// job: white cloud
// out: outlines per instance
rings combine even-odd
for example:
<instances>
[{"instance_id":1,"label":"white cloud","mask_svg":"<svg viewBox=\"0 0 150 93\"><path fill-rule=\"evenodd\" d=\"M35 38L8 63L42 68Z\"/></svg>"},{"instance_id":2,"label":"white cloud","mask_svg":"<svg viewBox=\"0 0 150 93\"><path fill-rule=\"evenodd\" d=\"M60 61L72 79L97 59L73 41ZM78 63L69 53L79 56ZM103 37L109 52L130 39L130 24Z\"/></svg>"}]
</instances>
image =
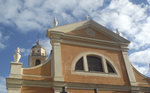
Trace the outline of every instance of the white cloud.
<instances>
[{"instance_id":1,"label":"white cloud","mask_svg":"<svg viewBox=\"0 0 150 93\"><path fill-rule=\"evenodd\" d=\"M103 4L106 2L103 0L51 0L24 0L24 2L20 0L0 0L0 23L7 24L12 25L10 24L15 24L19 30L19 31L23 32L27 32L32 30L36 31L40 31L49 27L52 26L52 22L55 15L58 19L60 25L73 22L78 21L82 19L87 15L91 16L91 17L99 23L103 25L112 29L114 29L118 28L121 33L121 35L131 40L131 43L129 47L130 49L140 51L138 52L132 53L130 56L130 60L134 62L139 63L143 62L143 64L147 64L149 60L148 57L145 61L140 57L138 57L141 54L143 54L149 56L150 54L146 52L146 48L150 46L150 41L149 43L150 37L150 17L146 11L150 11L150 7L148 5L138 4L134 4L128 0L111 0L109 5ZM44 39L42 40L41 38L41 43L45 48L47 52L48 55L52 47L49 44L49 40ZM0 48L5 48L5 43L1 42L1 38L5 38L0 32ZM22 48L21 52L22 50L23 55L28 53L29 49L24 49ZM146 0L149 2L150 4L150 0ZM103 9L103 5L107 5L104 7ZM136 56L138 59L140 60L136 60ZM139 50L142 49L143 51Z\"/></svg>"},{"instance_id":2,"label":"white cloud","mask_svg":"<svg viewBox=\"0 0 150 93\"><path fill-rule=\"evenodd\" d=\"M0 93L7 93L6 87L6 83L5 78L0 76Z\"/></svg>"},{"instance_id":3,"label":"white cloud","mask_svg":"<svg viewBox=\"0 0 150 93\"><path fill-rule=\"evenodd\" d=\"M3 43L10 38L8 37L10 36L3 36L2 32L0 32L0 49L2 49L6 47L7 46Z\"/></svg>"},{"instance_id":4,"label":"white cloud","mask_svg":"<svg viewBox=\"0 0 150 93\"><path fill-rule=\"evenodd\" d=\"M100 11L97 11L91 14L91 15L94 19L95 20L101 24L112 29L114 29L118 28L122 35L132 41L129 47L130 49L138 51L138 52L131 53L129 57L133 65L135 65L135 68L139 71L144 74L146 74L148 73L148 65L150 62L150 49L146 49L149 47L150 47L150 41L149 43L150 37L150 26L149 28L150 23L150 19L148 13L147 15L147 10L148 12L150 8L146 5L140 4L138 5L134 4L128 0L112 0L108 6ZM146 64L147 66L145 66Z\"/></svg>"},{"instance_id":5,"label":"white cloud","mask_svg":"<svg viewBox=\"0 0 150 93\"><path fill-rule=\"evenodd\" d=\"M123 35L132 41L131 45L128 47L131 49L135 49L137 50L141 48L145 47L145 45L150 45L149 41L148 43L149 37L150 28L149 26L150 22L149 19L148 15L149 16L146 12L150 9L147 5L140 4L138 5L134 4L128 0L112 0L110 4L105 8L100 11L97 11L91 14L94 19L95 20L100 23L106 26L107 27L111 27L109 28L114 29L118 28L121 33L123 33Z\"/></svg>"},{"instance_id":6,"label":"white cloud","mask_svg":"<svg viewBox=\"0 0 150 93\"><path fill-rule=\"evenodd\" d=\"M147 1L150 5L150 0L148 0Z\"/></svg>"},{"instance_id":7,"label":"white cloud","mask_svg":"<svg viewBox=\"0 0 150 93\"><path fill-rule=\"evenodd\" d=\"M2 42L2 33L0 33L0 48L5 48L5 46Z\"/></svg>"},{"instance_id":8,"label":"white cloud","mask_svg":"<svg viewBox=\"0 0 150 93\"><path fill-rule=\"evenodd\" d=\"M30 53L30 49L20 48L21 55L26 56L28 56Z\"/></svg>"},{"instance_id":9,"label":"white cloud","mask_svg":"<svg viewBox=\"0 0 150 93\"><path fill-rule=\"evenodd\" d=\"M19 31L23 32L27 32L32 30L36 30L40 31L45 28L49 27L49 25L53 25L50 23L52 23L54 16L58 17L60 24L65 22L67 23L76 20L75 18L78 18L83 16L84 15L88 15L88 13L91 13L96 10L103 5L103 0L79 0L81 1L75 0L53 0L31 0L27 0L23 1L17 0L1 0L0 3L0 23L9 24L15 24L19 30Z\"/></svg>"},{"instance_id":10,"label":"white cloud","mask_svg":"<svg viewBox=\"0 0 150 93\"><path fill-rule=\"evenodd\" d=\"M150 48L148 49L146 49L141 51L135 52L129 55L129 58L131 62L135 63L146 64L150 64Z\"/></svg>"},{"instance_id":11,"label":"white cloud","mask_svg":"<svg viewBox=\"0 0 150 93\"><path fill-rule=\"evenodd\" d=\"M47 56L48 55L49 55L52 49L52 46L50 44L50 40L48 39L41 39L40 41L41 45L45 48Z\"/></svg>"},{"instance_id":12,"label":"white cloud","mask_svg":"<svg viewBox=\"0 0 150 93\"><path fill-rule=\"evenodd\" d=\"M145 75L149 74L149 69L148 65L146 66L140 66L136 64L132 65L141 73Z\"/></svg>"}]
</instances>

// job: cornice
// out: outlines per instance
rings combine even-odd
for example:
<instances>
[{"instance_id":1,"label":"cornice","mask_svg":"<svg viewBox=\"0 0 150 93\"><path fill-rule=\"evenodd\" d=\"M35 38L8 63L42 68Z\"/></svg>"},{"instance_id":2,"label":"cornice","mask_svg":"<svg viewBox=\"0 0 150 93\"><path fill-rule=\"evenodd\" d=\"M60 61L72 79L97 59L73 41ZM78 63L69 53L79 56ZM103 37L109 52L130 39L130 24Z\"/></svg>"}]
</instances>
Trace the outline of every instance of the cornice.
<instances>
[{"instance_id":1,"label":"cornice","mask_svg":"<svg viewBox=\"0 0 150 93\"><path fill-rule=\"evenodd\" d=\"M111 44L118 45L126 45L127 47L128 43L119 42L111 41L97 39L85 37L75 35L69 34L62 32L54 31L50 31L49 34L50 39L61 39L66 38L75 40L88 41L86 40L93 42L97 42L95 43L99 42Z\"/></svg>"},{"instance_id":2,"label":"cornice","mask_svg":"<svg viewBox=\"0 0 150 93\"><path fill-rule=\"evenodd\" d=\"M128 51L128 47L127 49L128 43L118 42L103 40L91 38L78 36L65 33L61 32L53 31L51 31L49 36L51 40L52 46L54 42L55 43L60 42L62 43L81 46L87 47L98 48L113 50L122 51ZM110 46L103 45L106 44Z\"/></svg>"},{"instance_id":3,"label":"cornice","mask_svg":"<svg viewBox=\"0 0 150 93\"><path fill-rule=\"evenodd\" d=\"M149 87L132 86L122 85L112 85L108 84L110 85L104 84L93 84L87 83L71 82L64 82L58 81L60 82L56 81L47 81L31 80L22 79L10 78L6 78L7 89L8 88L20 88L22 86L26 86L41 87L53 87L58 88L56 87L60 88L59 87L67 86L67 88L76 89L85 89L89 90L91 89L98 88L100 90L118 91L124 91L139 90L145 92L150 92L150 91Z\"/></svg>"},{"instance_id":4,"label":"cornice","mask_svg":"<svg viewBox=\"0 0 150 93\"><path fill-rule=\"evenodd\" d=\"M32 75L26 74L22 74L22 76L30 77L34 77L47 78L52 78L52 76L48 76L36 75Z\"/></svg>"}]
</instances>

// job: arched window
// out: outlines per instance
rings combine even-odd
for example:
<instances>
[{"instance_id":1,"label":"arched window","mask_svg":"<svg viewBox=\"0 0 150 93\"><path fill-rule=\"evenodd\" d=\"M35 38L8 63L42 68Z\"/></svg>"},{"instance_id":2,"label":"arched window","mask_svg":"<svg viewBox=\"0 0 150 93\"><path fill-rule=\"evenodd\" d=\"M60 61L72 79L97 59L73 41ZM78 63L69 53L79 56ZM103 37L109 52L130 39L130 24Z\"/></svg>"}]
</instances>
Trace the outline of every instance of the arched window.
<instances>
[{"instance_id":1,"label":"arched window","mask_svg":"<svg viewBox=\"0 0 150 93\"><path fill-rule=\"evenodd\" d=\"M110 66L110 62L106 61L109 74L110 73L115 73L115 72L111 65Z\"/></svg>"},{"instance_id":2,"label":"arched window","mask_svg":"<svg viewBox=\"0 0 150 93\"><path fill-rule=\"evenodd\" d=\"M96 71L103 72L103 70L101 58L94 56L87 56L88 70L91 71Z\"/></svg>"},{"instance_id":3,"label":"arched window","mask_svg":"<svg viewBox=\"0 0 150 93\"><path fill-rule=\"evenodd\" d=\"M80 75L84 74L82 75L95 75L106 76L110 76L114 77L115 76L120 77L119 71L118 70L114 63L114 61L113 63L110 59L103 55L99 53L88 52L84 54L81 54L78 56L76 58L73 63L74 63L73 66L73 73L75 73Z\"/></svg>"},{"instance_id":4,"label":"arched window","mask_svg":"<svg viewBox=\"0 0 150 93\"><path fill-rule=\"evenodd\" d=\"M41 64L40 60L38 58L35 62L35 66L39 65L40 64Z\"/></svg>"},{"instance_id":5,"label":"arched window","mask_svg":"<svg viewBox=\"0 0 150 93\"><path fill-rule=\"evenodd\" d=\"M80 58L76 64L75 69L76 70L84 70L83 65L83 58L84 57Z\"/></svg>"}]
</instances>

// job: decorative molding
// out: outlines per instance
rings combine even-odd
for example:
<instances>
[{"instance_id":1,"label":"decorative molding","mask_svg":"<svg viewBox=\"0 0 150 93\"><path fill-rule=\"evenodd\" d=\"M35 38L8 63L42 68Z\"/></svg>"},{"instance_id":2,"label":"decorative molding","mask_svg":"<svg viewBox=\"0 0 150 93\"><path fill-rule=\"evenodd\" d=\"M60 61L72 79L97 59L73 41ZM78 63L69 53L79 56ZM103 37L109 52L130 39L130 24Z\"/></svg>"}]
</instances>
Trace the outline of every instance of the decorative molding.
<instances>
[{"instance_id":1,"label":"decorative molding","mask_svg":"<svg viewBox=\"0 0 150 93\"><path fill-rule=\"evenodd\" d=\"M150 83L146 82L137 82L137 84L139 84L150 85Z\"/></svg>"},{"instance_id":2,"label":"decorative molding","mask_svg":"<svg viewBox=\"0 0 150 93\"><path fill-rule=\"evenodd\" d=\"M93 30L88 28L87 30L86 28L86 34L90 36L91 37L95 37L96 35L95 31L93 31Z\"/></svg>"},{"instance_id":3,"label":"decorative molding","mask_svg":"<svg viewBox=\"0 0 150 93\"><path fill-rule=\"evenodd\" d=\"M17 78L6 78L6 87L8 91L8 93L20 93L20 90L22 86L22 80Z\"/></svg>"},{"instance_id":4,"label":"decorative molding","mask_svg":"<svg viewBox=\"0 0 150 93\"><path fill-rule=\"evenodd\" d=\"M46 60L43 61L45 62L41 62L41 64L36 66L24 68L21 69L25 70L30 69L35 69L41 67L46 64L46 63L51 62L51 58L50 58Z\"/></svg>"},{"instance_id":5,"label":"decorative molding","mask_svg":"<svg viewBox=\"0 0 150 93\"><path fill-rule=\"evenodd\" d=\"M92 90L90 89L94 90L92 89L97 88L100 90L104 90L115 91L130 91L130 86L115 85L108 85L96 84L82 83L77 83L65 82L67 83L59 82L55 82L53 86L58 87L68 86L67 87L67 88L76 89L77 89Z\"/></svg>"},{"instance_id":6,"label":"decorative molding","mask_svg":"<svg viewBox=\"0 0 150 93\"><path fill-rule=\"evenodd\" d=\"M122 50L118 48L114 48L106 46L99 45L91 44L84 42L86 43L74 41L68 40L62 40L61 42L65 44L76 45L86 47L96 48L101 49L105 49L117 51L121 51Z\"/></svg>"},{"instance_id":7,"label":"decorative molding","mask_svg":"<svg viewBox=\"0 0 150 93\"><path fill-rule=\"evenodd\" d=\"M140 87L135 86L131 86L131 93L140 93Z\"/></svg>"},{"instance_id":8,"label":"decorative molding","mask_svg":"<svg viewBox=\"0 0 150 93\"><path fill-rule=\"evenodd\" d=\"M59 89L63 87L63 86L67 86L67 88L76 89L82 89L86 90L84 89L88 90L92 89L97 88L100 90L118 91L126 91L137 90L145 92L150 92L150 88L148 87L140 87L140 86L138 87L134 86L134 87L123 85L111 85L107 84L109 85L105 84L106 85L102 84L92 84L86 83L70 82L64 82L58 81L60 82L56 81L58 82L54 81L46 81L32 80L20 79L10 78L6 78L7 89L10 88L20 88L21 86L25 86L40 87L50 87L48 88L52 87L56 89L56 88L58 89L59 87Z\"/></svg>"},{"instance_id":9,"label":"decorative molding","mask_svg":"<svg viewBox=\"0 0 150 93\"><path fill-rule=\"evenodd\" d=\"M50 31L49 34L49 38L52 39L52 38L56 39L69 38L76 40L80 40L89 41L93 42L94 40L94 44L96 41L96 43L100 42L103 43L107 43L113 45L127 45L128 47L128 43L121 42L117 41L110 41L98 39L85 37L79 36L74 35L62 32L54 31Z\"/></svg>"},{"instance_id":10,"label":"decorative molding","mask_svg":"<svg viewBox=\"0 0 150 93\"><path fill-rule=\"evenodd\" d=\"M110 73L98 72L94 71L96 72L92 71L94 72L81 71L72 71L72 74L80 75L84 76L82 75L87 76L95 76L108 77L115 77L120 78L120 76L116 74L112 73Z\"/></svg>"},{"instance_id":11,"label":"decorative molding","mask_svg":"<svg viewBox=\"0 0 150 93\"><path fill-rule=\"evenodd\" d=\"M22 74L22 76L32 77L36 77L45 78L52 78L52 76L46 76L38 75L34 75Z\"/></svg>"},{"instance_id":12,"label":"decorative molding","mask_svg":"<svg viewBox=\"0 0 150 93\"><path fill-rule=\"evenodd\" d=\"M111 41L97 39L85 37L77 36L61 32L54 31L50 31L49 34L50 34L49 37L51 40L51 44L53 45L55 41L56 43L59 42L67 44L82 46L87 47L98 48L102 49L106 49L118 51L128 51L128 47L127 49L128 43L119 42ZM108 44L109 46L103 45L101 44ZM120 49L121 44L123 46L127 46L125 47L121 47ZM91 43L93 44L89 44L89 42ZM109 47L110 45L112 47ZM77 40L79 41L76 41Z\"/></svg>"},{"instance_id":13,"label":"decorative molding","mask_svg":"<svg viewBox=\"0 0 150 93\"><path fill-rule=\"evenodd\" d=\"M150 93L150 88L148 87L139 87L141 89L139 90L147 93Z\"/></svg>"},{"instance_id":14,"label":"decorative molding","mask_svg":"<svg viewBox=\"0 0 150 93\"><path fill-rule=\"evenodd\" d=\"M128 43L124 43L120 42L110 41L98 39L85 37L78 36L65 33L60 33L63 38L69 38L77 40L88 41L88 42L101 43L99 42L103 43L107 43L113 45L119 46L120 44L123 45L128 45ZM56 33L57 33L57 32L56 31Z\"/></svg>"}]
</instances>

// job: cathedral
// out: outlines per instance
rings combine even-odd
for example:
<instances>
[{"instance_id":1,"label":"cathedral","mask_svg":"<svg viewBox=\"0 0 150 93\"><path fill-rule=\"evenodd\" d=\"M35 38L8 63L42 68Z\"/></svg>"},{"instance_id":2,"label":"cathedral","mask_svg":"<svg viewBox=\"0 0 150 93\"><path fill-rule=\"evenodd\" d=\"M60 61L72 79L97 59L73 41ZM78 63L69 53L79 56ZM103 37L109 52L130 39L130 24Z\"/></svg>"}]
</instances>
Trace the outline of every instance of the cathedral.
<instances>
[{"instance_id":1,"label":"cathedral","mask_svg":"<svg viewBox=\"0 0 150 93\"><path fill-rule=\"evenodd\" d=\"M9 77L6 78L6 86L9 93L150 93L150 78L143 75L136 70L131 64L128 57L128 46L131 42L120 36L118 31L115 33L111 31L103 26L92 20L86 20L74 23L61 26L57 26L57 22L55 18L53 27L48 29L47 30L46 36L50 39L50 43L52 47L52 50L49 57L46 56L46 50L40 45L40 41L37 41L35 45L31 48L30 53L28 57L28 67L26 68L22 67L22 63L18 61L21 57L19 49L18 47L14 56L14 62L10 62L10 72Z\"/></svg>"}]
</instances>

